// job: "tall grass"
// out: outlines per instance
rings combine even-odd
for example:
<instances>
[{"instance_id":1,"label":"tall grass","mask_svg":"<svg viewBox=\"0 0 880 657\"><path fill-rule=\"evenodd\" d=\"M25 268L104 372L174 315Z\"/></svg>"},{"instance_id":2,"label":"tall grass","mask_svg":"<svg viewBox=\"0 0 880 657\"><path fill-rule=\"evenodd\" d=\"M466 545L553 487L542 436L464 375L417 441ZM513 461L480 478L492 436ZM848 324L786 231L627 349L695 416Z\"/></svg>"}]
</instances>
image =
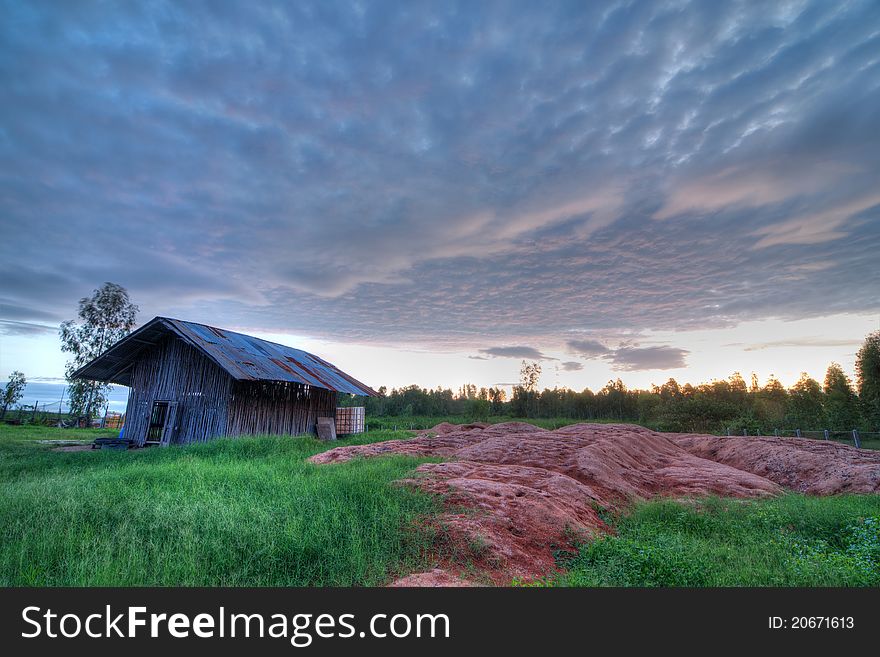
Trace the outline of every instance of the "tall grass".
<instances>
[{"instance_id":1,"label":"tall grass","mask_svg":"<svg viewBox=\"0 0 880 657\"><path fill-rule=\"evenodd\" d=\"M373 585L422 566L431 538L418 530L420 516L434 512L437 502L429 496L391 483L408 475L420 461L404 457L360 459L344 464L316 467L304 459L330 446L308 437L264 437L214 441L202 445L121 452L107 450L69 453L53 452L33 440L38 437L62 438L56 429L41 434L21 427L2 427L0 441L0 585L231 586ZM376 432L356 442L404 437L403 433Z\"/></svg>"},{"instance_id":2,"label":"tall grass","mask_svg":"<svg viewBox=\"0 0 880 657\"><path fill-rule=\"evenodd\" d=\"M790 493L774 499L752 501L712 498L698 503L667 500L640 502L623 514L611 519L617 533L584 545L575 557L563 563L569 571L546 583L567 586L880 586L880 495L853 495L819 498Z\"/></svg>"}]
</instances>

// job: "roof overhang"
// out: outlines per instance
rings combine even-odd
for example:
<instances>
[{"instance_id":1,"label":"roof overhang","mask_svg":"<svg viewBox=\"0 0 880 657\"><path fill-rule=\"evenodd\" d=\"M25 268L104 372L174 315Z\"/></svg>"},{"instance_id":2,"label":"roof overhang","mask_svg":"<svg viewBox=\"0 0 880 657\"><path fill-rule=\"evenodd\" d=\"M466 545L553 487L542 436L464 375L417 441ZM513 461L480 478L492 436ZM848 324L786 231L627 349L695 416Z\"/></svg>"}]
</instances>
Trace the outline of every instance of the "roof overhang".
<instances>
[{"instance_id":1,"label":"roof overhang","mask_svg":"<svg viewBox=\"0 0 880 657\"><path fill-rule=\"evenodd\" d=\"M130 386L132 368L139 354L145 349L157 345L171 334L199 351L235 379L241 381L260 381L296 383L343 393L365 396L379 396L376 391L313 354L239 333L166 317L156 317L112 346L100 356L73 373L73 378L94 380Z\"/></svg>"}]
</instances>

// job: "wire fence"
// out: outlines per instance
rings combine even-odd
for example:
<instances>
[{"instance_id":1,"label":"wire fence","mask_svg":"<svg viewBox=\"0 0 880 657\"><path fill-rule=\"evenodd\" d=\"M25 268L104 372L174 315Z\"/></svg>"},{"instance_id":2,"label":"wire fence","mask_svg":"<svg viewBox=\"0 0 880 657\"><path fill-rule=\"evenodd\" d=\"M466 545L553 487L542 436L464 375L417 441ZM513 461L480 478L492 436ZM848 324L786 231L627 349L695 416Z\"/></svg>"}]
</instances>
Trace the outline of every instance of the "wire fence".
<instances>
[{"instance_id":1,"label":"wire fence","mask_svg":"<svg viewBox=\"0 0 880 657\"><path fill-rule=\"evenodd\" d=\"M880 440L880 432L861 431L857 429L845 430L836 430L822 429L804 430L797 428L795 429L774 429L772 434L776 437L786 437L809 438L814 439L852 442L855 447L862 447L862 440ZM751 435L755 436L764 434L755 433L749 434L748 429L743 429L742 435L747 437ZM738 435L738 433L734 434L728 426L727 431L727 436Z\"/></svg>"},{"instance_id":2,"label":"wire fence","mask_svg":"<svg viewBox=\"0 0 880 657\"><path fill-rule=\"evenodd\" d=\"M32 404L20 404L16 409L8 410L3 419L7 422L12 423L27 422L33 424L40 424L52 426L83 426L84 418L72 416L68 405L64 401L60 401L42 403L37 401ZM109 410L109 403L91 420L91 427L115 429L121 428L124 423L124 413Z\"/></svg>"}]
</instances>

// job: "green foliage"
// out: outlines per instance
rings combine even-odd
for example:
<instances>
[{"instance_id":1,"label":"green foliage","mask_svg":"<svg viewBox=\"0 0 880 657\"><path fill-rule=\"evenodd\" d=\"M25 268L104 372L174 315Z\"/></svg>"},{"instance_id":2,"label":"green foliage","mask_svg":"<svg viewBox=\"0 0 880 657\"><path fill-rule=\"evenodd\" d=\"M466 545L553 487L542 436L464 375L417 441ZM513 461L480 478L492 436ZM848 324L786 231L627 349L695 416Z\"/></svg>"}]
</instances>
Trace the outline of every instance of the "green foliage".
<instances>
[{"instance_id":1,"label":"green foliage","mask_svg":"<svg viewBox=\"0 0 880 657\"><path fill-rule=\"evenodd\" d=\"M87 430L0 426L0 586L72 586L229 586L380 585L399 573L427 567L430 537L420 529L420 518L437 510L435 498L391 483L409 475L420 460L404 457L358 459L348 463L317 467L304 459L332 446L309 437L263 437L213 441L199 445L120 452L104 450L60 453L34 441L41 439L83 438ZM376 432L336 443L342 445L404 437L404 432ZM87 437L113 433L92 430Z\"/></svg>"},{"instance_id":2,"label":"green foliage","mask_svg":"<svg viewBox=\"0 0 880 657\"><path fill-rule=\"evenodd\" d=\"M468 418L472 421L487 421L489 417L491 409L491 403L487 400L477 398L468 400L467 405L467 412Z\"/></svg>"},{"instance_id":3,"label":"green foliage","mask_svg":"<svg viewBox=\"0 0 880 657\"><path fill-rule=\"evenodd\" d=\"M18 403L22 396L26 385L26 378L22 372L15 370L10 375L9 381L5 385L0 396L0 404L2 404L2 410L0 410L0 418L5 416L9 407Z\"/></svg>"},{"instance_id":4,"label":"green foliage","mask_svg":"<svg viewBox=\"0 0 880 657\"><path fill-rule=\"evenodd\" d=\"M583 545L578 556L568 563L569 571L543 583L551 585L584 586L880 586L880 497L871 495L816 498L789 493L776 499L753 501L714 498L699 502L660 500L640 503L616 519L615 533Z\"/></svg>"},{"instance_id":5,"label":"green foliage","mask_svg":"<svg viewBox=\"0 0 880 657\"><path fill-rule=\"evenodd\" d=\"M880 331L875 331L867 336L857 355L856 362L857 381L859 400L863 416L868 426L880 429Z\"/></svg>"},{"instance_id":6,"label":"green foliage","mask_svg":"<svg viewBox=\"0 0 880 657\"><path fill-rule=\"evenodd\" d=\"M61 350L72 355L66 366L65 376L68 382L68 391L71 414L87 416L90 420L95 411L105 405L109 384L72 378L74 372L94 359L130 332L135 323L138 307L131 302L125 288L107 281L101 288L95 290L91 297L80 298L78 314L79 324L70 319L60 325Z\"/></svg>"},{"instance_id":7,"label":"green foliage","mask_svg":"<svg viewBox=\"0 0 880 657\"><path fill-rule=\"evenodd\" d=\"M833 430L849 430L860 425L858 401L850 381L839 364L833 362L827 370L823 388L825 412L829 428Z\"/></svg>"},{"instance_id":8,"label":"green foliage","mask_svg":"<svg viewBox=\"0 0 880 657\"><path fill-rule=\"evenodd\" d=\"M789 410L787 416L788 423L795 427L806 429L824 427L825 419L822 390L820 384L806 373L802 373L800 378L790 391Z\"/></svg>"}]
</instances>

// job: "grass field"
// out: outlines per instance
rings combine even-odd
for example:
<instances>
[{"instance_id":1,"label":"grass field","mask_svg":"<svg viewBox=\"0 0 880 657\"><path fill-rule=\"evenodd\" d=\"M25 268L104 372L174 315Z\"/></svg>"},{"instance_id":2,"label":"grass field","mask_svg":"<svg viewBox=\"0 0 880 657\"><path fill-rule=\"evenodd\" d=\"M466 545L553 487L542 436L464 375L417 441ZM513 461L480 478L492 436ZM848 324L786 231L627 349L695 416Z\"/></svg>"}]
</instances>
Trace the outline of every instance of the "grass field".
<instances>
[{"instance_id":1,"label":"grass field","mask_svg":"<svg viewBox=\"0 0 880 657\"><path fill-rule=\"evenodd\" d=\"M426 519L439 511L440 500L391 483L410 474L420 461L400 456L362 460L330 466L313 466L304 459L332 446L406 437L408 432L376 431L331 446L308 437L266 437L215 441L203 445L126 451L54 452L39 440L89 440L115 432L0 425L0 585L224 586L382 585L395 576L430 566L440 547ZM622 515L606 515L616 534L583 546L577 555L559 555L567 572L542 584L576 586L880 585L880 495L815 498L789 494L775 499L749 502L713 498L699 503L664 500L637 503Z\"/></svg>"},{"instance_id":2,"label":"grass field","mask_svg":"<svg viewBox=\"0 0 880 657\"><path fill-rule=\"evenodd\" d=\"M419 461L402 457L362 460L340 465L317 467L303 460L329 446L311 438L269 437L214 441L205 445L119 452L107 450L61 453L35 442L39 439L90 439L109 432L0 426L0 585L148 585L223 585L276 586L382 584L399 571L411 571L422 565L431 538L417 529L419 516L433 512L437 501L424 494L389 484L411 472ZM376 431L360 441L381 440L408 435Z\"/></svg>"},{"instance_id":3,"label":"grass field","mask_svg":"<svg viewBox=\"0 0 880 657\"><path fill-rule=\"evenodd\" d=\"M584 545L577 556L564 560L568 572L544 583L565 586L880 586L880 495L853 495L822 498L788 494L771 500L751 501L712 498L696 504L665 500L638 503L626 513L610 518L617 533Z\"/></svg>"}]
</instances>

